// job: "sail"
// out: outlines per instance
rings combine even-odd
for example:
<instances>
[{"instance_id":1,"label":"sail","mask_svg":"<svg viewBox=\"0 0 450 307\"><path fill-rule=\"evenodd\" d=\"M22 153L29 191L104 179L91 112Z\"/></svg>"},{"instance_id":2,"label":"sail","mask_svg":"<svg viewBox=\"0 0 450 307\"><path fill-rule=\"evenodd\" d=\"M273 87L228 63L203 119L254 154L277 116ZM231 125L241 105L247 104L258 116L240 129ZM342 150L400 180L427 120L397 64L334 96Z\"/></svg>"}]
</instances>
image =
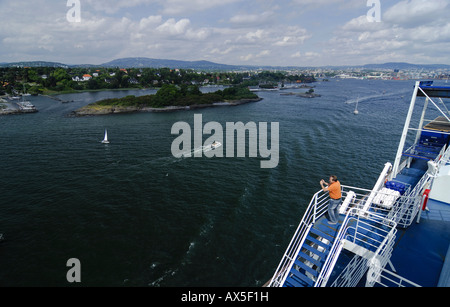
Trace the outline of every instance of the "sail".
<instances>
[{"instance_id":1,"label":"sail","mask_svg":"<svg viewBox=\"0 0 450 307\"><path fill-rule=\"evenodd\" d=\"M107 131L105 128L105 133L104 138L102 142L103 143L109 143L108 138Z\"/></svg>"}]
</instances>

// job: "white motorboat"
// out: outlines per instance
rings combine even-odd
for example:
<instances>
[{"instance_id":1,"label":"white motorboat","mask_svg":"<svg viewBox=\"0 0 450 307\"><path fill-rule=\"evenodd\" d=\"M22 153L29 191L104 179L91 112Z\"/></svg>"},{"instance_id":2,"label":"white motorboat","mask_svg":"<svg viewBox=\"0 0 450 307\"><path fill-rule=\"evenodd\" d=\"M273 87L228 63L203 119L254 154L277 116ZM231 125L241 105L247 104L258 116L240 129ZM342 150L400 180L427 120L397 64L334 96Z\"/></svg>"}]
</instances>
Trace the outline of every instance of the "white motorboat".
<instances>
[{"instance_id":1,"label":"white motorboat","mask_svg":"<svg viewBox=\"0 0 450 307\"><path fill-rule=\"evenodd\" d=\"M223 145L219 142L214 141L211 145L211 147L213 150Z\"/></svg>"}]
</instances>

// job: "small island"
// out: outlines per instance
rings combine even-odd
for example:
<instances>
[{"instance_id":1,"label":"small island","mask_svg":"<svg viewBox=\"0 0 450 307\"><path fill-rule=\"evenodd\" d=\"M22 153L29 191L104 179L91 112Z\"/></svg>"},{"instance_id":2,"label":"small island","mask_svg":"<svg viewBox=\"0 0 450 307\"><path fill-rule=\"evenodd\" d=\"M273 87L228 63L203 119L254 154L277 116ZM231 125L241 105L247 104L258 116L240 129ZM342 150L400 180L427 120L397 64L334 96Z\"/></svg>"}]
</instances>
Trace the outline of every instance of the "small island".
<instances>
[{"instance_id":1,"label":"small island","mask_svg":"<svg viewBox=\"0 0 450 307\"><path fill-rule=\"evenodd\" d=\"M303 93L299 93L293 92L283 93L279 95L286 96L294 96L306 98L312 98L321 97L321 95L314 93L314 89L310 88L307 92Z\"/></svg>"},{"instance_id":2,"label":"small island","mask_svg":"<svg viewBox=\"0 0 450 307\"><path fill-rule=\"evenodd\" d=\"M314 93L314 88L313 90L312 88L307 91L308 92L297 94L298 97L308 98L312 98L321 97L321 95Z\"/></svg>"},{"instance_id":3,"label":"small island","mask_svg":"<svg viewBox=\"0 0 450 307\"><path fill-rule=\"evenodd\" d=\"M232 106L250 102L255 102L263 99L250 91L247 87L239 86L231 87L209 93L202 93L197 85L182 85L180 86L165 84L153 95L136 96L132 95L121 98L104 99L88 105L73 112L72 115L77 116L102 115L122 113L145 112L166 112L227 105Z\"/></svg>"}]
</instances>

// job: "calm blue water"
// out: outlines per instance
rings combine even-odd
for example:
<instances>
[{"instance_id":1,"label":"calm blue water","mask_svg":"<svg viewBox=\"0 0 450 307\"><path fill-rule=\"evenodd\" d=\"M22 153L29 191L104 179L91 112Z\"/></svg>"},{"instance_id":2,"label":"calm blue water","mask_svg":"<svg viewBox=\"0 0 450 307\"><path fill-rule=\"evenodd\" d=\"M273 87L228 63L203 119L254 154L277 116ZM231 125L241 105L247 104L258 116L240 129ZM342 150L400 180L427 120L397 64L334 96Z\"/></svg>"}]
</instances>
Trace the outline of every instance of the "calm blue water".
<instances>
[{"instance_id":1,"label":"calm blue water","mask_svg":"<svg viewBox=\"0 0 450 307\"><path fill-rule=\"evenodd\" d=\"M78 258L81 262L81 286L260 286L271 278L311 197L319 188L319 180L335 173L343 184L371 188L386 162L393 161L412 93L413 81L392 81L334 80L316 84L315 90L322 98L308 99L291 96L280 96L280 92L261 92L262 101L234 107L225 107L170 113L149 113L76 118L67 116L71 111L102 98L149 94L155 91L128 91L73 94L58 97L73 102L64 103L45 97L30 97L40 112L35 114L0 117L0 231L7 239L0 247L0 286L66 286L67 259ZM278 168L260 169L260 158L205 158L177 159L172 157L170 149L175 136L171 135L171 127L177 120L193 124L194 113L203 113L203 122L216 121L225 126L225 122L280 122L280 155ZM108 131L111 145L101 144L105 127ZM360 115L353 115L354 103L358 97Z\"/></svg>"}]
</instances>

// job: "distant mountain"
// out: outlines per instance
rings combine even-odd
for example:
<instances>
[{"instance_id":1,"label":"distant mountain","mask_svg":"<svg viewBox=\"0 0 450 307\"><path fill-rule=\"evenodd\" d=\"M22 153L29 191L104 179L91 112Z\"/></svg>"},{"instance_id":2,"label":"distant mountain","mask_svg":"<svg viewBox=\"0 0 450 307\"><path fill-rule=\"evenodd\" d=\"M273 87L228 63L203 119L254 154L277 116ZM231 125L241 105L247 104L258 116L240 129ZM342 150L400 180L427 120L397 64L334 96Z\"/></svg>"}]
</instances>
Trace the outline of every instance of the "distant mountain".
<instances>
[{"instance_id":1,"label":"distant mountain","mask_svg":"<svg viewBox=\"0 0 450 307\"><path fill-rule=\"evenodd\" d=\"M239 66L228 65L215 63L207 61L186 61L176 60L160 59L156 59L141 57L135 57L133 58L126 58L118 59L99 65L103 67L110 67L133 68L141 68L145 67L162 68L166 67L169 68L191 69L212 70L228 70L237 69Z\"/></svg>"},{"instance_id":2,"label":"distant mountain","mask_svg":"<svg viewBox=\"0 0 450 307\"><path fill-rule=\"evenodd\" d=\"M69 65L55 62L37 61L26 61L10 63L0 63L0 67L61 67L65 68L72 67L108 67L115 68L113 67L128 68L142 68L146 67L159 68L174 68L187 69L210 70L230 70L239 69L240 66L222 64L206 61L186 61L162 59L156 59L141 57L134 57L132 58L128 58L116 59L112 61L98 65L86 64Z\"/></svg>"},{"instance_id":3,"label":"distant mountain","mask_svg":"<svg viewBox=\"0 0 450 307\"><path fill-rule=\"evenodd\" d=\"M418 70L422 69L426 70L445 69L450 69L450 65L440 64L413 64L401 62L389 62L391 63L377 64L367 64L362 66L363 68L370 69L389 69L410 70Z\"/></svg>"},{"instance_id":4,"label":"distant mountain","mask_svg":"<svg viewBox=\"0 0 450 307\"><path fill-rule=\"evenodd\" d=\"M0 63L0 67L56 67L67 68L70 66L65 64L55 62L39 61L21 61L23 62L4 63Z\"/></svg>"},{"instance_id":5,"label":"distant mountain","mask_svg":"<svg viewBox=\"0 0 450 307\"><path fill-rule=\"evenodd\" d=\"M69 65L55 62L37 61L28 61L9 63L0 63L0 67L60 67L64 68L73 67L82 67L87 68L94 67L145 68L149 67L156 68L171 68L205 70L237 70L262 69L266 70L275 69L283 70L294 69L311 69L316 67L279 66L234 65L220 64L208 61L187 61L163 59L157 59L142 57L130 57L128 58L116 59L112 61L98 65L86 64ZM351 66L324 66L319 68L335 69L339 70L360 68L358 69L379 69L392 70L396 69L403 70L423 70L450 69L450 65L442 64L414 64L399 62L390 62L392 63L359 65Z\"/></svg>"}]
</instances>

